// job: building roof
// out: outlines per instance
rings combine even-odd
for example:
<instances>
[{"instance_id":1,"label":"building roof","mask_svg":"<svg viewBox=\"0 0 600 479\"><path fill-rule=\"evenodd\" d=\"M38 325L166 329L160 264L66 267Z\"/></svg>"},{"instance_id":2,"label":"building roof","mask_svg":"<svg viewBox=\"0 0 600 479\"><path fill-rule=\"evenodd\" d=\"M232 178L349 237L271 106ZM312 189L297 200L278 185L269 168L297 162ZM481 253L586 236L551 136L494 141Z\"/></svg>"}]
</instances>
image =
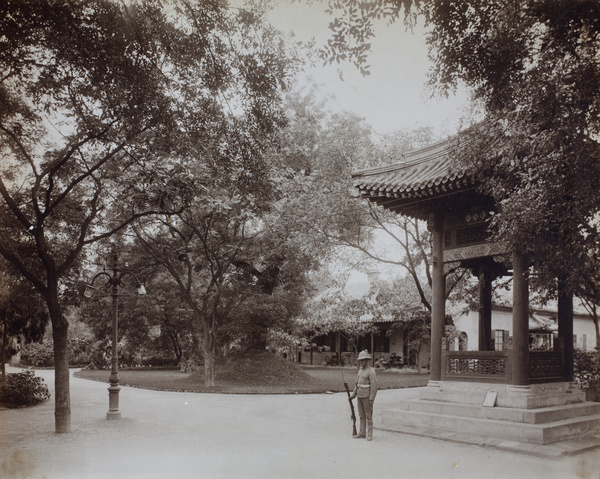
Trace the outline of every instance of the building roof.
<instances>
[{"instance_id":1,"label":"building roof","mask_svg":"<svg viewBox=\"0 0 600 479\"><path fill-rule=\"evenodd\" d=\"M455 164L449 154L450 140L446 140L427 147L407 153L400 162L387 166L359 170L352 173L354 187L358 189L361 197L367 198L390 210L418 217L425 217L431 207L431 200L455 193L474 189L474 183L470 175Z\"/></svg>"},{"instance_id":2,"label":"building roof","mask_svg":"<svg viewBox=\"0 0 600 479\"><path fill-rule=\"evenodd\" d=\"M535 314L532 311L529 316L529 331L532 332L542 333L557 332L558 330L558 326L557 322L549 318Z\"/></svg>"}]
</instances>

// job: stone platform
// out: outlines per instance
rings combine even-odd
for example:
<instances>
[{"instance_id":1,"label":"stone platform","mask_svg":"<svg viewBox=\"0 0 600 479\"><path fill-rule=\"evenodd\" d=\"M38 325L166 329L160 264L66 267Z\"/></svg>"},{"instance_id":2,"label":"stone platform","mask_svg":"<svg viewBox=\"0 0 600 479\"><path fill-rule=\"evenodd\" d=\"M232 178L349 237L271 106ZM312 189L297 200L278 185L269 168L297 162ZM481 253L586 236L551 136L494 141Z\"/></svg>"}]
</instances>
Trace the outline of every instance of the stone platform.
<instances>
[{"instance_id":1,"label":"stone platform","mask_svg":"<svg viewBox=\"0 0 600 479\"><path fill-rule=\"evenodd\" d=\"M572 456L594 450L600 450L600 434L593 434L545 445L541 445L503 439L458 431L452 431L422 426L404 426L392 425L386 422L376 429L431 438L454 443L477 446L485 448L487 447L514 453L529 455L554 459L560 457Z\"/></svg>"},{"instance_id":2,"label":"stone platform","mask_svg":"<svg viewBox=\"0 0 600 479\"><path fill-rule=\"evenodd\" d=\"M419 398L401 400L392 407L381 411L381 429L422 435L460 442L501 447L507 447L541 454L540 448L545 449L550 456L561 453L572 454L600 446L600 403L586 402L582 392L575 390L567 383L556 383L550 387L540 385L514 389L514 386L490 384L468 385L435 383L419 391Z\"/></svg>"},{"instance_id":3,"label":"stone platform","mask_svg":"<svg viewBox=\"0 0 600 479\"><path fill-rule=\"evenodd\" d=\"M452 381L430 381L427 387L422 389L419 394L419 399L451 403L479 406L484 405L490 396L494 397L492 406L523 409L532 409L581 403L585 402L585 392L576 388L575 384L567 382L559 382L535 384L524 386L518 386L499 383Z\"/></svg>"}]
</instances>

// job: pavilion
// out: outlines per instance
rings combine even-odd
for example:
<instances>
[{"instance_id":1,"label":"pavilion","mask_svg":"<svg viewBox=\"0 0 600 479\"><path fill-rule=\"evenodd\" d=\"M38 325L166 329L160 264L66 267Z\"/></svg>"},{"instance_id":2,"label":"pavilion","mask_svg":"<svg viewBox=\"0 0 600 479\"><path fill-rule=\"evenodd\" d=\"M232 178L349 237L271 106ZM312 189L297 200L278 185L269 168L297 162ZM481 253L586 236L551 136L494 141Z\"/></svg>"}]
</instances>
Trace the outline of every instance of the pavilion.
<instances>
[{"instance_id":1,"label":"pavilion","mask_svg":"<svg viewBox=\"0 0 600 479\"><path fill-rule=\"evenodd\" d=\"M425 427L433 435L442 435L457 429L478 435L535 444L546 444L600 431L600 404L586 402L584 392L577 389L573 381L573 297L559 291L558 312L558 342L554 351L529 351L529 260L527 256L493 240L488 229L490 215L495 209L493 199L479 190L477 183L468 172L458 168L451 158L451 139L406 154L401 162L391 165L352 172L352 178L359 195L393 212L427 221L432 237L432 308L430 381L417 400L401 402L396 409L382 412L384 428L405 431L409 428ZM445 328L445 273L455 267L469 268L479 281L478 351L445 351L443 347ZM494 352L491 334L492 302L492 280L505 275L513 276L513 304L511 349Z\"/></svg>"}]
</instances>

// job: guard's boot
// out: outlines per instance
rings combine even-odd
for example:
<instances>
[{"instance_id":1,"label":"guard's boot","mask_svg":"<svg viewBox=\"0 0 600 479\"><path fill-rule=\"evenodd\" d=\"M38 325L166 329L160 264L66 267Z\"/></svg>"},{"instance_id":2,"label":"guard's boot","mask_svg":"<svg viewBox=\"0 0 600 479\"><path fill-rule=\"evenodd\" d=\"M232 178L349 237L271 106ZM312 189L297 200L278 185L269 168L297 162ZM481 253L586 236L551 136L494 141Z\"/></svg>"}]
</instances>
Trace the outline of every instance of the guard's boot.
<instances>
[{"instance_id":1,"label":"guard's boot","mask_svg":"<svg viewBox=\"0 0 600 479\"><path fill-rule=\"evenodd\" d=\"M365 417L360 415L359 420L359 431L358 435L353 437L360 438L365 438L366 436L365 432L367 429L367 422Z\"/></svg>"}]
</instances>

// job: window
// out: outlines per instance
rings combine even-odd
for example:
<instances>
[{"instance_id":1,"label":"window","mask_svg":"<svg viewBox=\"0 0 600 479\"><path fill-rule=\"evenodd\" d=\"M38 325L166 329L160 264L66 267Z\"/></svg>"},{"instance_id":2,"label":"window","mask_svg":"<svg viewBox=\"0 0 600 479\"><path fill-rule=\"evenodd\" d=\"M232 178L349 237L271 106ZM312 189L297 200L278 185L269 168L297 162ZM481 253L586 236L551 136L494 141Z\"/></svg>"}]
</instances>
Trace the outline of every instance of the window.
<instances>
[{"instance_id":1,"label":"window","mask_svg":"<svg viewBox=\"0 0 600 479\"><path fill-rule=\"evenodd\" d=\"M506 350L507 343L508 337L508 330L493 330L494 344L494 351L501 351Z\"/></svg>"},{"instance_id":2,"label":"window","mask_svg":"<svg viewBox=\"0 0 600 479\"><path fill-rule=\"evenodd\" d=\"M461 332L459 338L459 351L467 351L468 349L468 337L467 333L463 332Z\"/></svg>"}]
</instances>

